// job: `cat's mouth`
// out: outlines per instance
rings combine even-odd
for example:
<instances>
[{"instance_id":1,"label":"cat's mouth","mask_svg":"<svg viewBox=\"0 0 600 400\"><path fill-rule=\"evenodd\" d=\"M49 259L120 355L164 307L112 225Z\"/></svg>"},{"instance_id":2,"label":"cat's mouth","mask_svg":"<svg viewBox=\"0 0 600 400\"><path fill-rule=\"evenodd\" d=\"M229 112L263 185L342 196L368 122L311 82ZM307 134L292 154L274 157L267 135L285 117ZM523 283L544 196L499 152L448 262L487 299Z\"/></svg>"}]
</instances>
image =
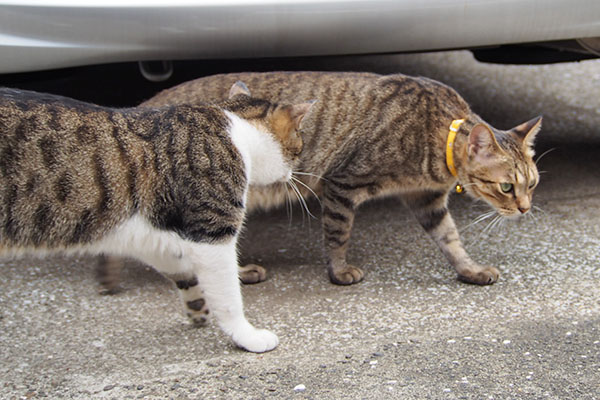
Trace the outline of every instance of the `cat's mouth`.
<instances>
[{"instance_id":1,"label":"cat's mouth","mask_svg":"<svg viewBox=\"0 0 600 400\"><path fill-rule=\"evenodd\" d=\"M522 213L517 209L512 209L501 207L502 208L497 208L497 210L498 214L505 218L515 220L525 215L526 214Z\"/></svg>"}]
</instances>

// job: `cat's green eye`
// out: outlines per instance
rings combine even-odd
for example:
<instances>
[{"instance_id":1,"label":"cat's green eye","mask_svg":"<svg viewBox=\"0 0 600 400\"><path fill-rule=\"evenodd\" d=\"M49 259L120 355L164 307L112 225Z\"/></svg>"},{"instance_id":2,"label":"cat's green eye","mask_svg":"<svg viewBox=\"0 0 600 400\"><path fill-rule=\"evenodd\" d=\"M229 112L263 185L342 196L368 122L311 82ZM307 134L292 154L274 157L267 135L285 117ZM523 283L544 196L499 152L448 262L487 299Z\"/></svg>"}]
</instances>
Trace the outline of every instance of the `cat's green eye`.
<instances>
[{"instance_id":1,"label":"cat's green eye","mask_svg":"<svg viewBox=\"0 0 600 400\"><path fill-rule=\"evenodd\" d=\"M513 189L513 184L509 183L500 183L500 188L503 193L510 193Z\"/></svg>"}]
</instances>

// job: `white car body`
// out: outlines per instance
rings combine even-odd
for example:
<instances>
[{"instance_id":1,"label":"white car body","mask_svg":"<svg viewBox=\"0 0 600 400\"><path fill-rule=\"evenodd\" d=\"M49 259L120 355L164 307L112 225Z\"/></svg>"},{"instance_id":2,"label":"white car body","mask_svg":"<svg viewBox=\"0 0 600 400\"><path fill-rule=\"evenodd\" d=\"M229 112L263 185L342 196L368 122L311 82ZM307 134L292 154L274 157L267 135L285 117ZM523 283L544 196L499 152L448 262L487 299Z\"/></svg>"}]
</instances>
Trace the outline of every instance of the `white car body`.
<instances>
[{"instance_id":1,"label":"white car body","mask_svg":"<svg viewBox=\"0 0 600 400\"><path fill-rule=\"evenodd\" d=\"M216 59L385 53L473 48L492 45L600 37L600 0L400 0L396 1L366 0L237 0L78 0L0 0L0 73L23 72L102 63L153 60Z\"/></svg>"}]
</instances>

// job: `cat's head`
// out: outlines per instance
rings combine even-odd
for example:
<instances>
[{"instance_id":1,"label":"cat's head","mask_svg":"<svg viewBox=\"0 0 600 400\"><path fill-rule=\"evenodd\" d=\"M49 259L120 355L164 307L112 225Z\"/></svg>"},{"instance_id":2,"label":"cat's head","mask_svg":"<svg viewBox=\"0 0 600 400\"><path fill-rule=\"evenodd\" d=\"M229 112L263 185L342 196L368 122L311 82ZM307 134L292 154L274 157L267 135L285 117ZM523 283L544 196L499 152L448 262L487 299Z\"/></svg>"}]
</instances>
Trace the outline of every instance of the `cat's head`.
<instances>
[{"instance_id":1,"label":"cat's head","mask_svg":"<svg viewBox=\"0 0 600 400\"><path fill-rule=\"evenodd\" d=\"M291 176L291 170L297 165L303 146L300 130L302 121L312 107L314 101L296 104L280 104L252 97L249 90L244 83L238 81L231 88L229 92L229 99L222 104L224 108L234 113L248 122L258 130L272 136L279 145L285 162L289 167L289 173L281 180L288 180Z\"/></svg>"},{"instance_id":2,"label":"cat's head","mask_svg":"<svg viewBox=\"0 0 600 400\"><path fill-rule=\"evenodd\" d=\"M306 115L314 102L307 102L293 105L272 103L266 100L251 97L250 91L243 82L238 81L231 88L229 92L229 99L227 102L227 108L246 120L263 132L269 132L281 143L283 151L291 158L297 157L300 153L303 147L303 143L300 134L300 126L303 119Z\"/></svg>"},{"instance_id":3,"label":"cat's head","mask_svg":"<svg viewBox=\"0 0 600 400\"><path fill-rule=\"evenodd\" d=\"M474 126L469 135L465 156L466 160L460 178L468 192L492 205L500 215L507 217L517 217L528 212L532 205L533 192L539 181L539 174L534 159L533 143L536 135L541 127L542 118L538 117L507 131L498 131L484 124L478 124Z\"/></svg>"}]
</instances>

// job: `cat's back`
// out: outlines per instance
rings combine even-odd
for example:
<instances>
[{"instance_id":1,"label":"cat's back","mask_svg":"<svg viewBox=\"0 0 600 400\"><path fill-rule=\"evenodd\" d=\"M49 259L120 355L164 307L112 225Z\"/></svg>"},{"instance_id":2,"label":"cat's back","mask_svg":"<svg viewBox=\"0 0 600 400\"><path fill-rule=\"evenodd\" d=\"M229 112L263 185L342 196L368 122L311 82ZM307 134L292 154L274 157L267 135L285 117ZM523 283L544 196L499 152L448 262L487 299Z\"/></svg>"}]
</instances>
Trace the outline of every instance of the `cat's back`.
<instances>
[{"instance_id":1,"label":"cat's back","mask_svg":"<svg viewBox=\"0 0 600 400\"><path fill-rule=\"evenodd\" d=\"M35 246L50 247L74 245L88 241L114 226L129 213L146 202L157 183L151 146L130 132L135 128L128 125L128 113L53 95L13 89L0 89L0 228L0 242L6 245L28 247ZM135 126L142 127L143 120Z\"/></svg>"},{"instance_id":2,"label":"cat's back","mask_svg":"<svg viewBox=\"0 0 600 400\"><path fill-rule=\"evenodd\" d=\"M163 91L141 105L154 107L169 104L195 104L208 101L219 101L226 97L228 89L235 82L241 80L251 88L253 96L273 101L291 102L317 100L303 124L304 151L301 156L300 168L322 175L331 170L347 164L344 160L350 159L350 155L377 143L395 143L402 140L417 145L423 135L435 135L438 128L468 113L468 106L454 90L439 82L430 79L399 74L388 75L354 72L319 72L302 71L294 72L237 73L216 75L193 80Z\"/></svg>"},{"instance_id":3,"label":"cat's back","mask_svg":"<svg viewBox=\"0 0 600 400\"><path fill-rule=\"evenodd\" d=\"M81 101L71 98L53 94L5 87L0 87L0 109L4 115L9 115L10 112L16 113L33 113L42 109L59 108L62 110L76 110L80 112L97 112L101 110L109 110L108 108Z\"/></svg>"},{"instance_id":4,"label":"cat's back","mask_svg":"<svg viewBox=\"0 0 600 400\"><path fill-rule=\"evenodd\" d=\"M456 102L459 107L466 107L465 103L453 89L440 82L428 78L408 76L403 74L381 75L373 73L359 72L282 71L273 72L248 72L213 75L189 81L163 91L140 105L147 107L156 107L168 104L195 104L225 100L228 95L228 89L237 81L242 81L252 88L253 96L273 101L292 102L311 100L318 100L317 108L321 108L330 112L348 107L352 107L357 111L374 112L373 106L392 105L407 106L410 99L425 100L429 97L436 97L447 102ZM364 104L365 110L357 110L356 105ZM312 115L318 115L317 110L313 110Z\"/></svg>"},{"instance_id":5,"label":"cat's back","mask_svg":"<svg viewBox=\"0 0 600 400\"><path fill-rule=\"evenodd\" d=\"M309 146L313 135L320 135L325 132L330 137L341 137L353 132L361 132L383 126L409 114L424 121L436 120L441 116L453 115L455 120L457 115L470 113L468 105L453 89L440 82L428 78L408 76L403 74L381 75L373 73L349 72L329 72L307 71L292 72L278 71L279 72L221 74L196 79L165 90L141 105L147 107L155 107L176 104L195 104L220 101L228 97L228 88L237 81L243 81L251 88L253 96L273 101L290 102L317 100L303 127Z\"/></svg>"},{"instance_id":6,"label":"cat's back","mask_svg":"<svg viewBox=\"0 0 600 400\"><path fill-rule=\"evenodd\" d=\"M30 110L34 110L39 107L52 104L53 105L61 104L67 106L67 104L73 106L78 103L82 109L87 104L76 100L61 96L52 94L32 91L5 87L0 87L0 106L4 110L10 110L26 112Z\"/></svg>"},{"instance_id":7,"label":"cat's back","mask_svg":"<svg viewBox=\"0 0 600 400\"><path fill-rule=\"evenodd\" d=\"M24 90L7 88L0 88L0 135L6 140L14 139L21 141L21 145L32 142L49 140L53 136L62 136L80 128L80 134L93 127L98 131L109 124L111 109L61 96ZM81 138L91 139L92 135L88 133Z\"/></svg>"},{"instance_id":8,"label":"cat's back","mask_svg":"<svg viewBox=\"0 0 600 400\"><path fill-rule=\"evenodd\" d=\"M135 214L140 214L160 228L171 229L181 221L190 222L192 218L178 218L189 210L203 210L226 221L238 221L246 182L243 162L228 133L230 118L217 106L191 106L185 105L138 109L112 109L53 95L0 88L0 247L15 249L48 248L72 248L94 242ZM232 197L233 205L224 210L223 199Z\"/></svg>"},{"instance_id":9,"label":"cat's back","mask_svg":"<svg viewBox=\"0 0 600 400\"><path fill-rule=\"evenodd\" d=\"M151 107L161 106L165 104L180 104L184 103L195 104L206 102L220 101L227 98L229 89L236 81L242 81L251 89L252 96L282 102L293 102L320 99L327 93L338 93L347 90L358 90L374 83L381 76L371 73L335 72L301 71L295 72L277 71L275 72L249 72L213 75L186 82L161 92L152 98L143 103L142 106Z\"/></svg>"}]
</instances>

